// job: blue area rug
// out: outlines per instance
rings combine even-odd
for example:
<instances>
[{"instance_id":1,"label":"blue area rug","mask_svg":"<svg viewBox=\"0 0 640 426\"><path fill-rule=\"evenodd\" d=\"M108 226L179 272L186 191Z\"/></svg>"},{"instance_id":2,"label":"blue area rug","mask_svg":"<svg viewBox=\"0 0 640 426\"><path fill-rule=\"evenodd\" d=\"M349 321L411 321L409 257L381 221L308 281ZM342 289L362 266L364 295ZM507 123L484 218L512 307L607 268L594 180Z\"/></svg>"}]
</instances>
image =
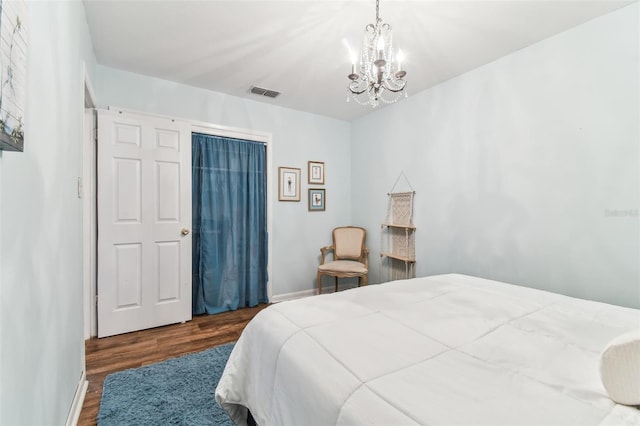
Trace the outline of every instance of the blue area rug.
<instances>
[{"instance_id":1,"label":"blue area rug","mask_svg":"<svg viewBox=\"0 0 640 426\"><path fill-rule=\"evenodd\" d=\"M98 418L98 426L123 425L234 425L229 417L215 401L214 392L234 344L233 343L212 348L198 353L183 356L147 366L110 374L105 380Z\"/></svg>"}]
</instances>

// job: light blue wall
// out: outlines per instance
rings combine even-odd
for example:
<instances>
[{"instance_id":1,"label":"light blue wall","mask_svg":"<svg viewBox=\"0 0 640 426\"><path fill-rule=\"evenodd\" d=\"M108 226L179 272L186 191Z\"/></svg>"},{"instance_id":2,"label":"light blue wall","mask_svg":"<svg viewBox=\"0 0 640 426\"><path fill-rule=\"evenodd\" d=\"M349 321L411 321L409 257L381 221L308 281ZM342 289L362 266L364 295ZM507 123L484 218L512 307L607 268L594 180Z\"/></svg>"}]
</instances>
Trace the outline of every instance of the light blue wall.
<instances>
[{"instance_id":1,"label":"light blue wall","mask_svg":"<svg viewBox=\"0 0 640 426\"><path fill-rule=\"evenodd\" d=\"M96 92L101 107L114 106L226 126L271 133L272 137L273 177L270 188L277 198L277 168L281 166L302 168L302 196L300 202L274 202L272 243L273 247L269 260L272 265L271 283L274 296L313 289L315 285L315 276L320 254L319 248L331 243L331 230L337 226L350 224L351 216L350 123L197 88L102 66L97 66ZM309 160L326 162L326 212L309 212L307 205L307 189L312 186L307 184L307 164Z\"/></svg>"},{"instance_id":2,"label":"light blue wall","mask_svg":"<svg viewBox=\"0 0 640 426\"><path fill-rule=\"evenodd\" d=\"M77 177L81 175L83 92L82 61L92 73L95 62L82 2L44 2L28 2L29 14L27 23L29 34L26 114L25 119L25 151L21 153L3 152L0 158L0 255L2 266L0 277L0 408L0 425L59 425L65 422L84 367L81 200L77 198Z\"/></svg>"},{"instance_id":3,"label":"light blue wall","mask_svg":"<svg viewBox=\"0 0 640 426\"><path fill-rule=\"evenodd\" d=\"M278 166L301 167L305 181L307 160L325 161L327 168L327 212L307 212L305 183L301 203L274 202L272 277L274 296L313 288L320 247L328 243L330 228L349 223L367 226L372 254L372 282L377 278L377 233L386 211L386 194L400 172L405 171L417 193L416 208L418 275L462 272L640 308L638 189L639 175L638 27L639 7L637 3L526 49L351 123L343 122L98 66L93 80L100 103L272 133L274 176ZM81 173L82 109L82 60L86 61L92 75L95 62L81 2L29 2L29 54L25 153L0 153L0 424L64 424L83 366L81 201L76 197L76 179Z\"/></svg>"},{"instance_id":4,"label":"light blue wall","mask_svg":"<svg viewBox=\"0 0 640 426\"><path fill-rule=\"evenodd\" d=\"M639 180L639 15L636 3L522 50L353 122L352 159L353 220L374 231L386 214L387 193L402 170L408 176L416 192L415 210L417 270L419 276L451 272L470 274L628 306L640 307ZM374 263L373 278L379 278L379 264ZM411 79L421 78L409 73Z\"/></svg>"}]
</instances>

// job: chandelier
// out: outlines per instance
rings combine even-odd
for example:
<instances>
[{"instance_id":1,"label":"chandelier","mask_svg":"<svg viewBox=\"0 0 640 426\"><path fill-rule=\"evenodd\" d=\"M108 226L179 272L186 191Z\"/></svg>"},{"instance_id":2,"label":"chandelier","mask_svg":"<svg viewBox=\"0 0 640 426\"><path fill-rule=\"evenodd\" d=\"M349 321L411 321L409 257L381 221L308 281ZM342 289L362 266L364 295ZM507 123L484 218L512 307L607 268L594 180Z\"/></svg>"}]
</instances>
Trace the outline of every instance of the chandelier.
<instances>
[{"instance_id":1,"label":"chandelier","mask_svg":"<svg viewBox=\"0 0 640 426\"><path fill-rule=\"evenodd\" d=\"M392 47L392 30L390 25L383 22L379 15L379 0L376 0L376 20L375 25L369 24L365 27L361 57L359 68L357 68L356 59L353 57L352 69L348 77L350 81L348 88L350 93L347 99L352 98L360 104L365 105L369 104L374 108L378 106L380 102L389 103L397 102L401 97L406 84L405 78L407 72L402 69L401 63L403 59L402 53L399 49L395 56ZM404 91L405 98L408 95Z\"/></svg>"}]
</instances>

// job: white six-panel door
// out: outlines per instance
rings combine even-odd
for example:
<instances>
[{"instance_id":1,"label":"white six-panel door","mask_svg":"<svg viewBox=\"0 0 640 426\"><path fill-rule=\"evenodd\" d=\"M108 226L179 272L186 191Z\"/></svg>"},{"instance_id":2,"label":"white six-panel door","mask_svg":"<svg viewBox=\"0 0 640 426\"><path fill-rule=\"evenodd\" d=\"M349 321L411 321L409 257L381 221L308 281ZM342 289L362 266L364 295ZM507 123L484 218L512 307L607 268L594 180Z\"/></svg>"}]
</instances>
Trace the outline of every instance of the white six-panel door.
<instances>
[{"instance_id":1,"label":"white six-panel door","mask_svg":"<svg viewBox=\"0 0 640 426\"><path fill-rule=\"evenodd\" d=\"M188 124L174 120L107 110L98 110L98 336L102 337L191 320L191 132Z\"/></svg>"}]
</instances>

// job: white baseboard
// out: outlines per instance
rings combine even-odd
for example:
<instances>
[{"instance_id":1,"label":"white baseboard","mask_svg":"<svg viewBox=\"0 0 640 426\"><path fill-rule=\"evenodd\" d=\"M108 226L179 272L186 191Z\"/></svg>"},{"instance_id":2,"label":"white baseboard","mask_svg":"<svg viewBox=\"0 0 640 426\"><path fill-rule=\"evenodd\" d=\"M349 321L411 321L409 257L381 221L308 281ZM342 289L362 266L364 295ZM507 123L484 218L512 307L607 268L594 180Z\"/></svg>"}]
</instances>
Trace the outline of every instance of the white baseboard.
<instances>
[{"instance_id":1,"label":"white baseboard","mask_svg":"<svg viewBox=\"0 0 640 426\"><path fill-rule=\"evenodd\" d=\"M86 373L87 372L83 371L74 396L72 403L71 408L67 417L66 426L76 426L78 422L88 387L88 382L86 379Z\"/></svg>"},{"instance_id":2,"label":"white baseboard","mask_svg":"<svg viewBox=\"0 0 640 426\"><path fill-rule=\"evenodd\" d=\"M315 288L313 289L305 290L296 292L288 293L272 296L270 303L276 303L317 295L317 289ZM330 285L323 286L323 294L327 294L335 292L335 286L332 284ZM356 287L352 284L348 283L344 285L339 284L339 291L348 289Z\"/></svg>"},{"instance_id":3,"label":"white baseboard","mask_svg":"<svg viewBox=\"0 0 640 426\"><path fill-rule=\"evenodd\" d=\"M272 296L270 303L276 303L312 296L317 294L317 289L310 289L296 292L288 293L277 295Z\"/></svg>"}]
</instances>

